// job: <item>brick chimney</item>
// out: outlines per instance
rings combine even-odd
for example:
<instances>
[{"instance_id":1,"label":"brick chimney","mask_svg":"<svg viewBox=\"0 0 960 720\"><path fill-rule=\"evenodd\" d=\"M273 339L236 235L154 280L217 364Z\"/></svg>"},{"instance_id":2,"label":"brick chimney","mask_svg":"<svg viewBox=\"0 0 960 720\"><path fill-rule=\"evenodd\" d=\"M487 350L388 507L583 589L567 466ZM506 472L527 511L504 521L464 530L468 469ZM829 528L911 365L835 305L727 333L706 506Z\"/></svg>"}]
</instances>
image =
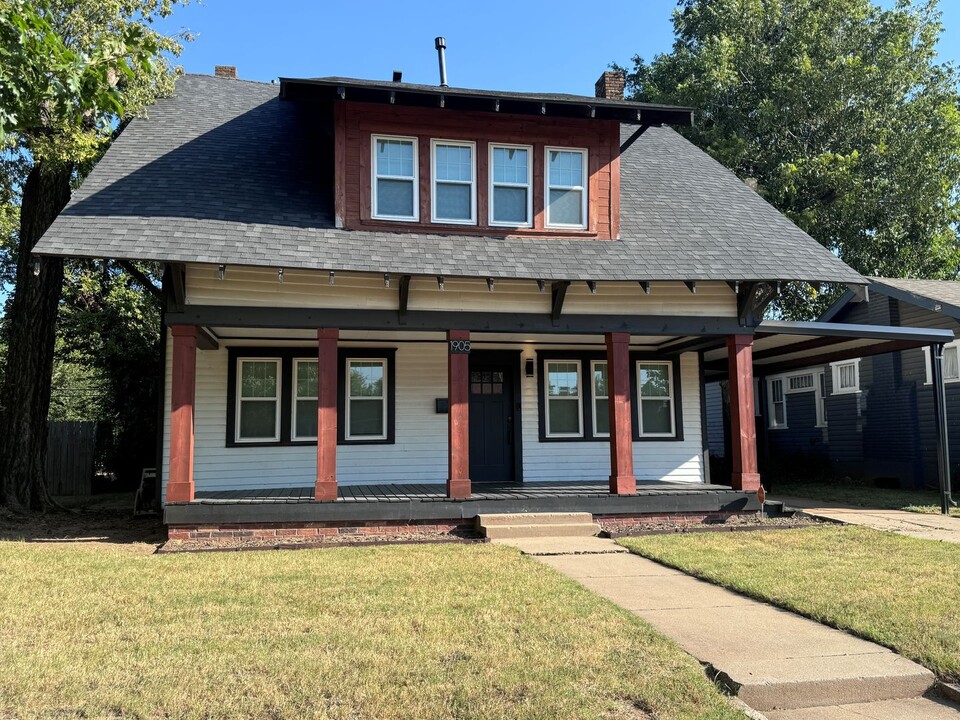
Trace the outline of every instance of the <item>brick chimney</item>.
<instances>
[{"instance_id":1,"label":"brick chimney","mask_svg":"<svg viewBox=\"0 0 960 720\"><path fill-rule=\"evenodd\" d=\"M216 65L215 68L215 76L218 77L232 79L237 79L237 71L236 66Z\"/></svg>"},{"instance_id":2,"label":"brick chimney","mask_svg":"<svg viewBox=\"0 0 960 720\"><path fill-rule=\"evenodd\" d=\"M625 78L624 73L613 71L606 71L600 76L595 85L595 97L614 100L624 100Z\"/></svg>"}]
</instances>

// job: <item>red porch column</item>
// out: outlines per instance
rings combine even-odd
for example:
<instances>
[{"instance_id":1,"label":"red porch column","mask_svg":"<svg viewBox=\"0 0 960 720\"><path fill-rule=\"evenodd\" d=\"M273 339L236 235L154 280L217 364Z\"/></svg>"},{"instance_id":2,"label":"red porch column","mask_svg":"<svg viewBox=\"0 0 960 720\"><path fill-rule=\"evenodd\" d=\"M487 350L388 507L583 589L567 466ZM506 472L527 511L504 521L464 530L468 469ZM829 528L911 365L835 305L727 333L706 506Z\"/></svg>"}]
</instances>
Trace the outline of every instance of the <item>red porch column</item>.
<instances>
[{"instance_id":1,"label":"red porch column","mask_svg":"<svg viewBox=\"0 0 960 720\"><path fill-rule=\"evenodd\" d=\"M469 331L451 330L447 332L448 346L448 468L447 496L453 499L464 499L471 496L471 482L469 476L469 352L454 352L453 342L469 342Z\"/></svg>"},{"instance_id":2,"label":"red porch column","mask_svg":"<svg viewBox=\"0 0 960 720\"><path fill-rule=\"evenodd\" d=\"M323 328L317 330L318 348L318 418L317 473L315 487L315 501L328 501L337 499L337 486L336 463L338 428L337 408L338 344L339 331L335 328Z\"/></svg>"},{"instance_id":3,"label":"red porch column","mask_svg":"<svg viewBox=\"0 0 960 720\"><path fill-rule=\"evenodd\" d=\"M732 335L727 338L729 372L730 417L730 428L732 452L732 487L739 490L756 491L760 485L760 476L758 472L754 395L752 348L753 335Z\"/></svg>"},{"instance_id":4,"label":"red porch column","mask_svg":"<svg viewBox=\"0 0 960 720\"><path fill-rule=\"evenodd\" d=\"M194 325L175 325L170 327L173 340L171 402L169 474L167 485L166 503L192 502L194 498L193 462L194 458L194 412L196 377L196 353L198 330Z\"/></svg>"},{"instance_id":5,"label":"red porch column","mask_svg":"<svg viewBox=\"0 0 960 720\"><path fill-rule=\"evenodd\" d=\"M629 345L630 337L628 333L607 333L605 337L607 350L608 394L611 466L611 474L609 480L611 494L627 495L636 493L636 480L633 467L632 434L632 419L629 362Z\"/></svg>"}]
</instances>

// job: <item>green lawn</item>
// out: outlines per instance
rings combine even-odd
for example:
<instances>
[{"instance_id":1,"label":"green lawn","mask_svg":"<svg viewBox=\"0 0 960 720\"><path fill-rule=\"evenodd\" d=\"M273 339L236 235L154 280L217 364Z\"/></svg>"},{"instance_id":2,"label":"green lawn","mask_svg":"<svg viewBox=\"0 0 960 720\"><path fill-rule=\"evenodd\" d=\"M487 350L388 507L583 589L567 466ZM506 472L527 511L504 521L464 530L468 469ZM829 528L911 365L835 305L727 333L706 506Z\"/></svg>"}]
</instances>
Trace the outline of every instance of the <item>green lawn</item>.
<instances>
[{"instance_id":1,"label":"green lawn","mask_svg":"<svg viewBox=\"0 0 960 720\"><path fill-rule=\"evenodd\" d=\"M486 545L427 545L151 556L149 546L100 543L67 545L4 541L0 542L0 717L269 718L431 718L610 718L743 718L724 701L696 662L642 622L545 567L506 548Z\"/></svg>"},{"instance_id":2,"label":"green lawn","mask_svg":"<svg viewBox=\"0 0 960 720\"><path fill-rule=\"evenodd\" d=\"M832 526L805 529L741 533L672 535L626 538L619 541L632 551L751 596L790 609L890 647L946 677L960 678L960 545L922 540L860 527Z\"/></svg>"},{"instance_id":3,"label":"green lawn","mask_svg":"<svg viewBox=\"0 0 960 720\"><path fill-rule=\"evenodd\" d=\"M770 494L774 499L779 495L790 495L869 508L902 510L923 513L941 513L940 493L926 490L918 491L877 488L838 482L810 482L790 479L776 481ZM960 516L960 508L953 508L951 514Z\"/></svg>"}]
</instances>

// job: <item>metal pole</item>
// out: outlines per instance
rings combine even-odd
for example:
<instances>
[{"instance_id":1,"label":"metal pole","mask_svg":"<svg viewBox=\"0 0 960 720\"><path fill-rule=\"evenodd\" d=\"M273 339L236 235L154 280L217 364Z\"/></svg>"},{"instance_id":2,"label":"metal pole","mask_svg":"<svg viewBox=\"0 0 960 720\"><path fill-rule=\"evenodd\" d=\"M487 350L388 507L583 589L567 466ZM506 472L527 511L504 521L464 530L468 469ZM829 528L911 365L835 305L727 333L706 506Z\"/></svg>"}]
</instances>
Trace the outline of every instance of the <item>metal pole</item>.
<instances>
[{"instance_id":1,"label":"metal pole","mask_svg":"<svg viewBox=\"0 0 960 720\"><path fill-rule=\"evenodd\" d=\"M941 499L941 509L943 514L949 514L950 510L954 503L951 497L951 478L948 437L945 389L943 379L943 343L935 343L930 346L932 388L934 395L934 414L937 442L937 451L938 471Z\"/></svg>"}]
</instances>

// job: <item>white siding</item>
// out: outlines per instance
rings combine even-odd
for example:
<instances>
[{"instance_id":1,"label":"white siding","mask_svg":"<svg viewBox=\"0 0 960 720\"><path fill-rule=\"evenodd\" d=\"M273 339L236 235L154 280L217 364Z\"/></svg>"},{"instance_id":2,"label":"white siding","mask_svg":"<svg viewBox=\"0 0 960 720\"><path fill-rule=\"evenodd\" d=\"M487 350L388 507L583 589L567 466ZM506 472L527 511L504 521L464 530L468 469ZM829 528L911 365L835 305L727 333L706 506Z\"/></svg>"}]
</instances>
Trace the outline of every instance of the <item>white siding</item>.
<instances>
[{"instance_id":1,"label":"white siding","mask_svg":"<svg viewBox=\"0 0 960 720\"><path fill-rule=\"evenodd\" d=\"M343 485L385 482L445 482L447 474L447 415L435 413L435 399L446 397L446 345L442 343L382 343L382 347L396 347L396 443L391 445L337 446L338 480ZM197 351L197 389L195 415L195 482L197 491L276 487L310 487L315 481L316 455L315 446L261 447L226 447L227 349L222 346L218 351ZM607 442L539 442L537 399L537 379L521 376L524 481L577 480L606 481L609 475L609 448ZM697 354L682 355L681 378L684 437L682 441L634 443L635 472L638 479L703 482ZM168 337L168 352L166 365L163 480L168 479L170 386L172 371L172 338ZM523 348L523 358L535 358L535 345L501 347Z\"/></svg>"},{"instance_id":2,"label":"white siding","mask_svg":"<svg viewBox=\"0 0 960 720\"><path fill-rule=\"evenodd\" d=\"M396 310L398 301L399 276L391 276L391 288L385 288L381 274L338 273L332 286L325 272L285 269L283 283L279 283L276 269L228 266L223 280L219 280L216 265L187 265L186 300L187 304L232 306L361 308ZM598 283L596 294L591 294L585 282L573 282L567 292L563 311L568 314L614 314L736 317L736 296L724 282L699 282L695 295L681 282L654 282L650 296L636 283L622 282ZM414 277L410 283L409 310L434 310L549 314L551 299L549 284L542 293L534 280L497 280L491 293L483 279L446 278L443 292L434 277Z\"/></svg>"}]
</instances>

